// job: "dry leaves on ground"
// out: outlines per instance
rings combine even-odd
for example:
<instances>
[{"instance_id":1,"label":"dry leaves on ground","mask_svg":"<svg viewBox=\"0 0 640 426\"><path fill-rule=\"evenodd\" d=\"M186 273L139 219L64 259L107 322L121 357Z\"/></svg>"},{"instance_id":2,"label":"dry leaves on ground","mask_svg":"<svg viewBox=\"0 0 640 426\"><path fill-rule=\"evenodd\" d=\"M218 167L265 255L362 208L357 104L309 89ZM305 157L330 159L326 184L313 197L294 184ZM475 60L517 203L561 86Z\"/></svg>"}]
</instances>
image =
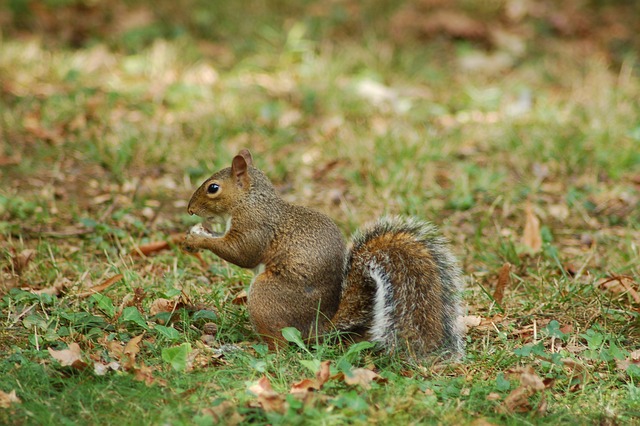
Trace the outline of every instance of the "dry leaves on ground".
<instances>
[{"instance_id":1,"label":"dry leaves on ground","mask_svg":"<svg viewBox=\"0 0 640 426\"><path fill-rule=\"evenodd\" d=\"M611 293L621 296L628 294L636 305L640 305L640 295L636 289L638 285L631 276L621 275L614 275L604 279L598 283L598 287L602 288Z\"/></svg>"},{"instance_id":2,"label":"dry leaves on ground","mask_svg":"<svg viewBox=\"0 0 640 426\"><path fill-rule=\"evenodd\" d=\"M22 402L17 396L15 390L13 390L8 393L4 392L5 391L0 390L0 408L4 409L8 408L13 404L18 404Z\"/></svg>"},{"instance_id":3,"label":"dry leaves on ground","mask_svg":"<svg viewBox=\"0 0 640 426\"><path fill-rule=\"evenodd\" d=\"M620 371L626 372L628 368L632 365L636 365L636 366L640 367L640 348L630 353L628 357L624 359L620 360L616 360L616 366Z\"/></svg>"},{"instance_id":4,"label":"dry leaves on ground","mask_svg":"<svg viewBox=\"0 0 640 426\"><path fill-rule=\"evenodd\" d=\"M542 247L542 239L540 231L540 222L533 210L531 203L527 202L525 209L525 224L521 240L522 244L526 247L533 253L539 252Z\"/></svg>"},{"instance_id":5,"label":"dry leaves on ground","mask_svg":"<svg viewBox=\"0 0 640 426\"><path fill-rule=\"evenodd\" d=\"M508 263L504 263L499 272L497 283L494 292L493 297L495 301L498 305L501 305L504 295L505 288L510 284L510 276L511 264L507 262Z\"/></svg>"},{"instance_id":6,"label":"dry leaves on ground","mask_svg":"<svg viewBox=\"0 0 640 426\"><path fill-rule=\"evenodd\" d=\"M32 249L26 249L18 253L13 253L11 257L11 267L14 273L18 275L22 275L36 255L36 251Z\"/></svg>"},{"instance_id":7,"label":"dry leaves on ground","mask_svg":"<svg viewBox=\"0 0 640 426\"><path fill-rule=\"evenodd\" d=\"M88 366L87 363L82 360L82 352L78 344L74 342L74 343L69 344L67 349L60 350L58 351L48 347L49 354L63 366L70 366L77 369L82 370Z\"/></svg>"},{"instance_id":8,"label":"dry leaves on ground","mask_svg":"<svg viewBox=\"0 0 640 426\"><path fill-rule=\"evenodd\" d=\"M316 391L321 389L324 384L330 379L330 361L323 361L321 364L319 369L316 373L316 377L313 379L304 379L293 384L289 392L301 400L306 400L309 395Z\"/></svg>"},{"instance_id":9,"label":"dry leaves on ground","mask_svg":"<svg viewBox=\"0 0 640 426\"><path fill-rule=\"evenodd\" d=\"M529 400L530 397L550 386L551 382L546 384L535 372L531 366L514 369L511 374L517 375L520 380L520 386L510 392L510 393L497 408L498 412L502 413L525 412L529 412L533 410ZM546 403L544 397L536 409L539 412L544 412Z\"/></svg>"},{"instance_id":10,"label":"dry leaves on ground","mask_svg":"<svg viewBox=\"0 0 640 426\"><path fill-rule=\"evenodd\" d=\"M100 284L90 288L86 291L77 294L77 298L78 297L82 298L90 296L93 294L98 293L103 291L112 285L118 282L124 278L123 274L119 274L107 279Z\"/></svg>"},{"instance_id":11,"label":"dry leaves on ground","mask_svg":"<svg viewBox=\"0 0 640 426\"><path fill-rule=\"evenodd\" d=\"M267 377L263 376L260 380L247 389L256 396L259 404L266 412L277 412L282 413L286 409L284 396L279 394L275 391L273 389Z\"/></svg>"},{"instance_id":12,"label":"dry leaves on ground","mask_svg":"<svg viewBox=\"0 0 640 426\"><path fill-rule=\"evenodd\" d=\"M247 304L248 296L247 291L243 290L238 293L237 293L232 301L232 304L237 305L245 305Z\"/></svg>"}]
</instances>

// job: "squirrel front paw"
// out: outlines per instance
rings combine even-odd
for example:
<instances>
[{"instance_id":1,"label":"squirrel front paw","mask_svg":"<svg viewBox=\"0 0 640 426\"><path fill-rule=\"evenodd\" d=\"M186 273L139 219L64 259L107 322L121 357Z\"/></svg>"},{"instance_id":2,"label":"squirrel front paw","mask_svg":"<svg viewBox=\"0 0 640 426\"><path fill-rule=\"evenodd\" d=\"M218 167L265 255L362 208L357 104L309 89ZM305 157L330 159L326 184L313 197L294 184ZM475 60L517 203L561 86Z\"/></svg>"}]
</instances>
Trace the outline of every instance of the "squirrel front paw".
<instances>
[{"instance_id":1,"label":"squirrel front paw","mask_svg":"<svg viewBox=\"0 0 640 426\"><path fill-rule=\"evenodd\" d=\"M185 239L182 244L182 248L186 251L190 253L196 253L199 249L198 243L204 231L202 224L198 224L190 228L186 235Z\"/></svg>"},{"instance_id":2,"label":"squirrel front paw","mask_svg":"<svg viewBox=\"0 0 640 426\"><path fill-rule=\"evenodd\" d=\"M181 246L183 250L189 253L194 253L198 251L198 249L195 245L193 239L193 235L188 232L184 240L181 245Z\"/></svg>"},{"instance_id":3,"label":"squirrel front paw","mask_svg":"<svg viewBox=\"0 0 640 426\"><path fill-rule=\"evenodd\" d=\"M202 224L196 224L188 231L185 239L182 245L185 251L192 253L196 252L200 249L207 248L211 244L211 240L214 239L219 238L219 235L214 233L208 229Z\"/></svg>"}]
</instances>

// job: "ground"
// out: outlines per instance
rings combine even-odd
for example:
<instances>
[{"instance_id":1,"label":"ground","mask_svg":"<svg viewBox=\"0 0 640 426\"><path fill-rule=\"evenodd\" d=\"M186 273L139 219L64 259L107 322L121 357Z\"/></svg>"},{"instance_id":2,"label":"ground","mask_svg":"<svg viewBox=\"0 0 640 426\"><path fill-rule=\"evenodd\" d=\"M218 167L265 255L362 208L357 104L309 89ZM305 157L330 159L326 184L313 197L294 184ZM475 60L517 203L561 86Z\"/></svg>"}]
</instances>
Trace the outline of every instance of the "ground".
<instances>
[{"instance_id":1,"label":"ground","mask_svg":"<svg viewBox=\"0 0 640 426\"><path fill-rule=\"evenodd\" d=\"M0 20L0 347L0 424L203 424L252 422L259 424L457 424L632 423L640 414L639 236L640 232L640 74L637 5L620 2L445 1L377 2L367 7L353 1L252 3L246 7L192 0L177 7L171 2L22 1L3 4ZM328 213L348 237L358 226L383 214L411 215L434 222L449 239L465 273L466 357L452 364L433 359L417 364L379 352L367 344L304 344L292 330L283 330L292 346L270 353L250 327L242 297L253 275L204 252L195 257L180 250L180 238L199 220L186 214L186 202L205 177L227 164L241 148L248 148L285 199Z\"/></svg>"}]
</instances>

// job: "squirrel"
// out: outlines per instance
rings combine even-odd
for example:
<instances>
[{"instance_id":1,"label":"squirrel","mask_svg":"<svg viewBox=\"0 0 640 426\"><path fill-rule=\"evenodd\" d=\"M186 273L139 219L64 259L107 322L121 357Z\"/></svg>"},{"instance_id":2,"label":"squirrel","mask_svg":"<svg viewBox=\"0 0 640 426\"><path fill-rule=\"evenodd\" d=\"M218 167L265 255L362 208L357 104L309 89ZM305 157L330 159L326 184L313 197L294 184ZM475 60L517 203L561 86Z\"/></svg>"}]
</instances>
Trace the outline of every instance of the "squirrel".
<instances>
[{"instance_id":1,"label":"squirrel","mask_svg":"<svg viewBox=\"0 0 640 426\"><path fill-rule=\"evenodd\" d=\"M353 335L356 340L369 340L390 351L403 350L413 359L435 354L453 358L460 358L464 354L463 333L458 321L461 310L462 275L456 259L434 225L412 218L384 217L356 232L348 248L338 227L328 216L308 208L291 204L281 198L266 175L254 166L250 152L244 148L233 158L231 166L219 171L206 180L193 194L188 204L188 213L202 218L204 222L191 227L182 245L187 251L210 250L221 258L240 267L253 269L256 274L248 292L247 308L252 326L272 350L284 341L280 330L286 327L296 327L306 340L336 330ZM225 226L224 233L214 232L211 226L215 223Z\"/></svg>"}]
</instances>

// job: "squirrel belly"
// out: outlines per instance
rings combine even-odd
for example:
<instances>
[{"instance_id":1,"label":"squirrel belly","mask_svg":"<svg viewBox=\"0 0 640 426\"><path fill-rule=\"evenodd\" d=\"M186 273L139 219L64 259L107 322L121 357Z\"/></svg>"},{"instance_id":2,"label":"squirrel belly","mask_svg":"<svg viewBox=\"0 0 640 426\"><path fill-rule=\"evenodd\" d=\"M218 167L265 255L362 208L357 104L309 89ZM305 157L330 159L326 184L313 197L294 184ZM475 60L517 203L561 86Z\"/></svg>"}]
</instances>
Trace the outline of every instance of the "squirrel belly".
<instances>
[{"instance_id":1,"label":"squirrel belly","mask_svg":"<svg viewBox=\"0 0 640 426\"><path fill-rule=\"evenodd\" d=\"M379 344L390 351L399 350L406 351L410 357L417 358L430 354L439 354L454 358L462 356L464 352L463 333L457 319L461 313L460 296L462 289L462 275L455 258L448 248L446 240L440 236L435 225L410 218L385 217L359 231L354 236L346 258L343 287L340 305L332 323L337 330L355 334Z\"/></svg>"}]
</instances>

